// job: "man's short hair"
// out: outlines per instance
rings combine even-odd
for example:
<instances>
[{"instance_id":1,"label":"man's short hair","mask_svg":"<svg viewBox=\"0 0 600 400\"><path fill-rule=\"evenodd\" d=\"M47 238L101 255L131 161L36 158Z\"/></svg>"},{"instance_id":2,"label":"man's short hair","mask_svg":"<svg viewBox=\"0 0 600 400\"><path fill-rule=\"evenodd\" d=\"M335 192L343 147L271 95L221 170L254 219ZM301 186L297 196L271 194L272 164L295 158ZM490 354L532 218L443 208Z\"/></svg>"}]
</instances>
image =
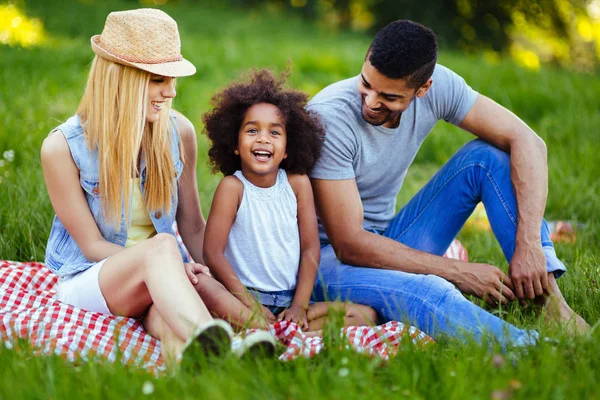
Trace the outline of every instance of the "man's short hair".
<instances>
[{"instance_id":1,"label":"man's short hair","mask_svg":"<svg viewBox=\"0 0 600 400\"><path fill-rule=\"evenodd\" d=\"M398 20L389 24L378 32L367 53L367 57L370 62L380 73L389 78L396 79L406 79L408 87L416 89L421 87L432 75L437 61L438 47L435 33L430 29L418 23L408 20Z\"/></svg>"}]
</instances>

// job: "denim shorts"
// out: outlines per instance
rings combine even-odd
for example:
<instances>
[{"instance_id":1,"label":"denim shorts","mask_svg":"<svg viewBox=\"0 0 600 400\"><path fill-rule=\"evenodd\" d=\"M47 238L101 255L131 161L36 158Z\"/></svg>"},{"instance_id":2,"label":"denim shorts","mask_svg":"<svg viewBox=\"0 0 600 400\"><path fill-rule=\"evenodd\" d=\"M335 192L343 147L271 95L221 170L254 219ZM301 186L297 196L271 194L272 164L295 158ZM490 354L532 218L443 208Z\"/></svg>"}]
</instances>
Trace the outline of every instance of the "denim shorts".
<instances>
[{"instance_id":1,"label":"denim shorts","mask_svg":"<svg viewBox=\"0 0 600 400\"><path fill-rule=\"evenodd\" d=\"M293 300L295 293L295 289L290 290L272 291L263 291L253 288L246 288L258 302L267 308L276 316L290 306Z\"/></svg>"}]
</instances>

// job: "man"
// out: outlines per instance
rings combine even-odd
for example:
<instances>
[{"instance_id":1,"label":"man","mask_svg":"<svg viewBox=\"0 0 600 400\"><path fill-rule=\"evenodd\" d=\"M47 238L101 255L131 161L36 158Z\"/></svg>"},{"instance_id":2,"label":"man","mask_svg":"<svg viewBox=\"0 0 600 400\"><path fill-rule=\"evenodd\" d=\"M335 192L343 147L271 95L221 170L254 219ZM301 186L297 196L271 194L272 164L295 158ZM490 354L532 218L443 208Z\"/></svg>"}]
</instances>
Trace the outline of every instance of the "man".
<instances>
[{"instance_id":1,"label":"man","mask_svg":"<svg viewBox=\"0 0 600 400\"><path fill-rule=\"evenodd\" d=\"M545 144L524 122L503 107L474 91L454 72L436 63L438 50L435 34L429 29L412 21L400 20L388 25L377 34L369 49L359 76L330 85L315 96L307 107L319 114L327 130L322 156L311 175L320 224L322 251L315 296L319 299L337 297L373 307L384 320L406 319L434 337L443 334L457 337L466 332L479 340L488 332L503 343L530 344L538 333L525 331L508 324L468 301L460 292L477 296L492 305L517 300L549 299L548 314L560 321L570 321L574 330L585 331L590 328L565 302L555 281L566 269L556 255L543 216L547 194L547 165ZM480 138L464 146L396 216L395 201L407 171L424 139L440 119L458 126ZM510 265L508 275L495 266L454 260L441 257L480 200L484 203L494 232Z\"/></svg>"}]
</instances>

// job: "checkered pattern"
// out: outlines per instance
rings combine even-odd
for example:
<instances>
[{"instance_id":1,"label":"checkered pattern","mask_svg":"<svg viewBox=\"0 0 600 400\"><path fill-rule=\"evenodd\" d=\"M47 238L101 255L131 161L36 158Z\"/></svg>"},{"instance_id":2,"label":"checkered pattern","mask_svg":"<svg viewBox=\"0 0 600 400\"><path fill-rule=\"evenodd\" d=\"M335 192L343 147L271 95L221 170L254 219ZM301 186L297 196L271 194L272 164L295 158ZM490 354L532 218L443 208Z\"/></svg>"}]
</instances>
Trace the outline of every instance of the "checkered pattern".
<instances>
[{"instance_id":1,"label":"checkered pattern","mask_svg":"<svg viewBox=\"0 0 600 400\"><path fill-rule=\"evenodd\" d=\"M380 357L386 359L395 355L402 340L410 341L414 344L424 346L434 343L433 339L414 327L395 321L391 321L374 327L366 326L352 326L341 329L340 336L347 348L351 348L358 352ZM288 348L279 358L283 360L292 360L300 356L310 357L318 353L325 347L321 337L310 337L303 334L297 324L285 321L274 324L271 328L278 340Z\"/></svg>"},{"instance_id":2,"label":"checkered pattern","mask_svg":"<svg viewBox=\"0 0 600 400\"><path fill-rule=\"evenodd\" d=\"M20 339L27 339L34 348L43 353L60 355L72 361L79 357L86 359L97 355L112 361L119 359L126 364L136 364L153 371L164 370L163 362L160 356L160 342L145 333L141 324L132 318L116 317L85 311L62 303L54 298L57 278L44 264L32 262L28 263L0 261L0 341L11 347Z\"/></svg>"},{"instance_id":3,"label":"checkered pattern","mask_svg":"<svg viewBox=\"0 0 600 400\"><path fill-rule=\"evenodd\" d=\"M160 354L160 342L146 333L139 322L131 318L110 316L78 309L55 300L56 276L43 264L35 262L14 262L0 260L0 341L10 348L18 345L18 340L27 340L39 353L60 355L72 361L80 357L86 359L97 356L112 361L119 360L124 363L137 365L155 373L166 370ZM356 350L386 359L394 355L400 343L406 338L417 344L426 345L434 341L418 329L393 321L374 327L345 327L339 334L347 340L347 344ZM296 324L283 321L270 326L270 330L287 349L279 359L290 360L300 356L309 357L318 353L325 345L320 337L309 337L303 334ZM457 241L450 250L454 251L453 255L462 255L461 259L466 260L466 252Z\"/></svg>"},{"instance_id":4,"label":"checkered pattern","mask_svg":"<svg viewBox=\"0 0 600 400\"><path fill-rule=\"evenodd\" d=\"M455 239L451 244L444 255L444 257L455 259L467 262L468 260L468 256L467 252L465 248L459 241Z\"/></svg>"}]
</instances>

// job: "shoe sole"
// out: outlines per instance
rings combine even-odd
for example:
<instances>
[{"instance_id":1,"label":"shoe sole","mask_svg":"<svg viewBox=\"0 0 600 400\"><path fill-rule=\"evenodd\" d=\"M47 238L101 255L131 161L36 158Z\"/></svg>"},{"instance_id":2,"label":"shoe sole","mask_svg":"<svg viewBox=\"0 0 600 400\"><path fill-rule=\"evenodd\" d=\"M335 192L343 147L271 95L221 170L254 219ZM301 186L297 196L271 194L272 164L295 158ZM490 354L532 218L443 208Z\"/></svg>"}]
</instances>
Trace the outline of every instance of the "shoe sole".
<instances>
[{"instance_id":1,"label":"shoe sole","mask_svg":"<svg viewBox=\"0 0 600 400\"><path fill-rule=\"evenodd\" d=\"M257 358L273 358L276 352L276 348L274 344L270 342L257 342L249 347L241 356L240 359Z\"/></svg>"},{"instance_id":2,"label":"shoe sole","mask_svg":"<svg viewBox=\"0 0 600 400\"><path fill-rule=\"evenodd\" d=\"M274 337L269 333L262 331L258 331L250 334L243 339L242 346L245 348L240 352L237 353L238 357L242 359L260 357L274 357L276 350L276 343Z\"/></svg>"},{"instance_id":3,"label":"shoe sole","mask_svg":"<svg viewBox=\"0 0 600 400\"><path fill-rule=\"evenodd\" d=\"M222 320L213 320L197 329L192 337L186 345L182 355L180 366L183 369L201 367L203 360L210 358L222 356L231 352L231 343L233 335L233 331L230 325L226 322Z\"/></svg>"},{"instance_id":4,"label":"shoe sole","mask_svg":"<svg viewBox=\"0 0 600 400\"><path fill-rule=\"evenodd\" d=\"M219 325L213 325L206 328L196 336L196 341L203 353L206 357L219 356L223 355L226 353L230 352L231 346L231 333L226 329Z\"/></svg>"}]
</instances>

